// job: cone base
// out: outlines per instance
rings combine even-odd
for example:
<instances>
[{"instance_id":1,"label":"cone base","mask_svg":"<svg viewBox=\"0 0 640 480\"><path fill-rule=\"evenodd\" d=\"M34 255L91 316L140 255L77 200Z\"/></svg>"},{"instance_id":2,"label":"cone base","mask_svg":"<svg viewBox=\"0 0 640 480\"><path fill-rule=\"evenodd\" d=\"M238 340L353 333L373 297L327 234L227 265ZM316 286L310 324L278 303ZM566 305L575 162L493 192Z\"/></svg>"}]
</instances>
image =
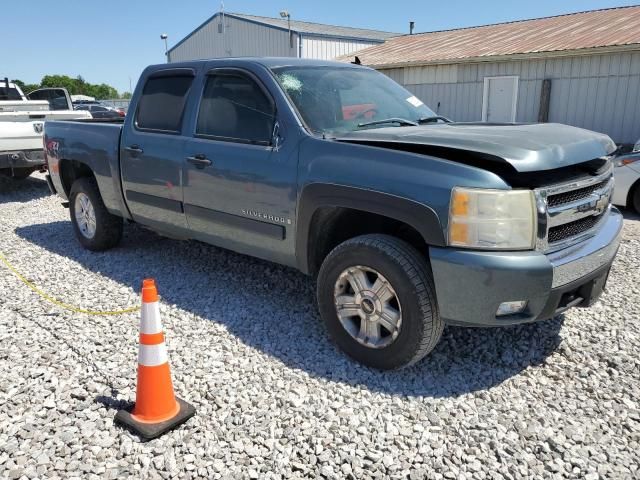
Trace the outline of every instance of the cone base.
<instances>
[{"instance_id":1,"label":"cone base","mask_svg":"<svg viewBox=\"0 0 640 480\"><path fill-rule=\"evenodd\" d=\"M176 397L176 400L180 407L178 413L173 417L164 421L156 423L144 423L136 421L128 410L119 410L115 417L115 422L127 428L145 440L150 440L156 438L170 430L184 423L190 418L195 415L195 408L190 404L181 399Z\"/></svg>"}]
</instances>

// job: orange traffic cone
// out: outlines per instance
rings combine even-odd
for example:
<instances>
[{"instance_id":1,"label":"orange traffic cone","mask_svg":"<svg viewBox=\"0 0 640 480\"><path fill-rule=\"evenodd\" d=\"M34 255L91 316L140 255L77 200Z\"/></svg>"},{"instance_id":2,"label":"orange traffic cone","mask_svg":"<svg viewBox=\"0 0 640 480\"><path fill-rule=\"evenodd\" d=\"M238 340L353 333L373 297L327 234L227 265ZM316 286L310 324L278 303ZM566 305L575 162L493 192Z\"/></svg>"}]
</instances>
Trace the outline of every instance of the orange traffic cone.
<instances>
[{"instance_id":1,"label":"orange traffic cone","mask_svg":"<svg viewBox=\"0 0 640 480\"><path fill-rule=\"evenodd\" d=\"M183 423L195 414L195 408L191 405L175 396L173 388L159 309L159 301L154 279L143 280L138 365L138 371L136 401L132 411L120 410L116 413L115 421L129 428L146 440L155 438Z\"/></svg>"}]
</instances>

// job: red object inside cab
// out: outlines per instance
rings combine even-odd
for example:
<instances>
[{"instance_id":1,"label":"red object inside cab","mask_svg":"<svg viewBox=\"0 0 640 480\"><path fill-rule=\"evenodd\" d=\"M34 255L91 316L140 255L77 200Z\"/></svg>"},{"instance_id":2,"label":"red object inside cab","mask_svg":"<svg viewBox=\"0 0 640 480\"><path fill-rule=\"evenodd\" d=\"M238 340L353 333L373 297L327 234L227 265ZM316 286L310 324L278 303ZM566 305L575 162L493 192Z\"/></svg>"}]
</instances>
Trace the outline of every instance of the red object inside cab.
<instances>
[{"instance_id":1,"label":"red object inside cab","mask_svg":"<svg viewBox=\"0 0 640 480\"><path fill-rule=\"evenodd\" d=\"M365 103L367 104L345 105L342 107L343 119L346 120L352 120L357 118L370 119L375 116L376 112L376 105L372 103Z\"/></svg>"}]
</instances>

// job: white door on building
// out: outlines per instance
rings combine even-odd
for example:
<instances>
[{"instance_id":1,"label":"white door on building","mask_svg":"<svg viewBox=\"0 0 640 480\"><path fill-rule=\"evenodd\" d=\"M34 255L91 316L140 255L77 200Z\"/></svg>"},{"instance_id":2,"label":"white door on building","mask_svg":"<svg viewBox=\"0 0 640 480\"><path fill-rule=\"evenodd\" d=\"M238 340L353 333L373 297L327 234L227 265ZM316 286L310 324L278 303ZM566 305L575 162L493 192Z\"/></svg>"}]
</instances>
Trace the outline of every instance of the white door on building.
<instances>
[{"instance_id":1,"label":"white door on building","mask_svg":"<svg viewBox=\"0 0 640 480\"><path fill-rule=\"evenodd\" d=\"M503 76L499 77L484 77L484 84L483 103L482 112L482 120L486 122L515 122L518 90L518 76Z\"/></svg>"}]
</instances>

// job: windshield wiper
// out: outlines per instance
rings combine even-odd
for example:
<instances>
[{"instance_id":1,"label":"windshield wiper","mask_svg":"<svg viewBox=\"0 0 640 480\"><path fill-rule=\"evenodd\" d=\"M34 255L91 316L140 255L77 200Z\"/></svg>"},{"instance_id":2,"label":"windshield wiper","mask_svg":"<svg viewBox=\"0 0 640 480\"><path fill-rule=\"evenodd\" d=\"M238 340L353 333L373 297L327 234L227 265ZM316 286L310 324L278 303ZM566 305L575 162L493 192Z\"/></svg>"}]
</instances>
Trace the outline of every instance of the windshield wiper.
<instances>
[{"instance_id":1,"label":"windshield wiper","mask_svg":"<svg viewBox=\"0 0 640 480\"><path fill-rule=\"evenodd\" d=\"M405 119L398 117L393 117L384 119L367 122L361 123L358 124L358 127L362 127L394 123L398 124L402 126L418 126L417 122Z\"/></svg>"},{"instance_id":2,"label":"windshield wiper","mask_svg":"<svg viewBox=\"0 0 640 480\"><path fill-rule=\"evenodd\" d=\"M423 117L419 119L418 120L418 124L435 123L436 123L440 120L444 122L445 123L452 123L452 120L449 119L443 116L432 116L428 117Z\"/></svg>"}]
</instances>

